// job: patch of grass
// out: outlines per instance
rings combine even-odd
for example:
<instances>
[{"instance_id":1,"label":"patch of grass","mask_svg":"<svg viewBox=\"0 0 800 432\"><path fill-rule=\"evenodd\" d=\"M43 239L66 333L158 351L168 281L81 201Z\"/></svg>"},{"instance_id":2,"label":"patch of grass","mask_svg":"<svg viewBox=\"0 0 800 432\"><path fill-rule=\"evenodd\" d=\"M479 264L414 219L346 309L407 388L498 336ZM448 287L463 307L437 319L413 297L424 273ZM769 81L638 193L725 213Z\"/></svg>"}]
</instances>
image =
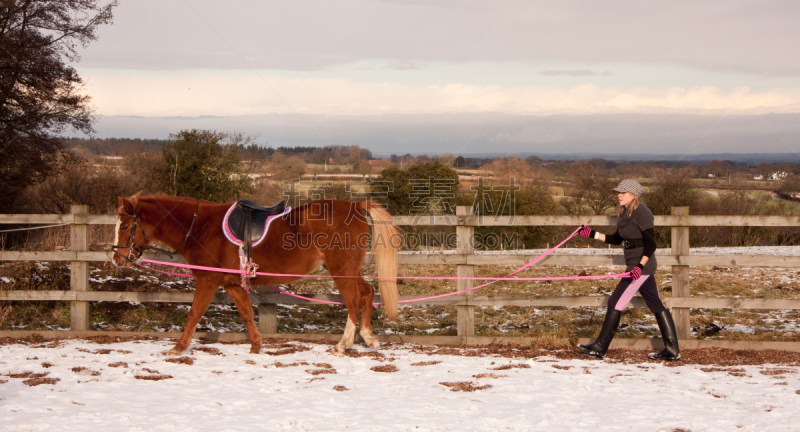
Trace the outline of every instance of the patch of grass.
<instances>
[{"instance_id":1,"label":"patch of grass","mask_svg":"<svg viewBox=\"0 0 800 432\"><path fill-rule=\"evenodd\" d=\"M114 318L112 314L107 310L95 310L91 315L91 321L96 322L111 322ZM90 308L91 310L91 305Z\"/></svg>"},{"instance_id":2,"label":"patch of grass","mask_svg":"<svg viewBox=\"0 0 800 432\"><path fill-rule=\"evenodd\" d=\"M70 273L69 264L62 262L35 262L16 261L3 264L0 268L0 274L9 279L9 282L0 282L0 289L5 290L69 290L70 286Z\"/></svg>"},{"instance_id":3,"label":"patch of grass","mask_svg":"<svg viewBox=\"0 0 800 432\"><path fill-rule=\"evenodd\" d=\"M40 330L49 330L61 328L68 328L70 324L70 320L69 303L64 302L46 301L21 301L19 302L13 302L2 310L3 319L0 325L0 329L5 330L21 329Z\"/></svg>"},{"instance_id":4,"label":"patch of grass","mask_svg":"<svg viewBox=\"0 0 800 432\"><path fill-rule=\"evenodd\" d=\"M278 316L279 332L315 333L320 332L332 332L339 333L343 332L347 317L346 307L337 305L333 306L321 305L299 305L292 307L278 306Z\"/></svg>"},{"instance_id":5,"label":"patch of grass","mask_svg":"<svg viewBox=\"0 0 800 432\"><path fill-rule=\"evenodd\" d=\"M171 311L168 315L167 320L173 324L181 327L185 327L188 319L188 309L178 309Z\"/></svg>"},{"instance_id":6,"label":"patch of grass","mask_svg":"<svg viewBox=\"0 0 800 432\"><path fill-rule=\"evenodd\" d=\"M373 321L373 328L375 332L385 332L387 329L394 333L421 335L455 335L457 332L456 326L457 314L456 307L452 306L422 306L418 307L403 307L397 319L392 322L382 321Z\"/></svg>"}]
</instances>

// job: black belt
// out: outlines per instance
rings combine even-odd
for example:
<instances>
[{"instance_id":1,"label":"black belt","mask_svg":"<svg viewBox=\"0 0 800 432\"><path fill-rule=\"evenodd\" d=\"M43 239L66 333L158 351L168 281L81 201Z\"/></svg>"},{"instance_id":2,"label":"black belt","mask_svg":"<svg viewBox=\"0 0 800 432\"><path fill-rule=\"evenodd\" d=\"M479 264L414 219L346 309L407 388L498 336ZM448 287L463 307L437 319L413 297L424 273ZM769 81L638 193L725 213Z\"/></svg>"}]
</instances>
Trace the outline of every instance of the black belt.
<instances>
[{"instance_id":1,"label":"black belt","mask_svg":"<svg viewBox=\"0 0 800 432\"><path fill-rule=\"evenodd\" d=\"M626 249L632 249L640 247L644 247L644 243L643 239L639 238L641 239L623 239L622 244L623 248Z\"/></svg>"}]
</instances>

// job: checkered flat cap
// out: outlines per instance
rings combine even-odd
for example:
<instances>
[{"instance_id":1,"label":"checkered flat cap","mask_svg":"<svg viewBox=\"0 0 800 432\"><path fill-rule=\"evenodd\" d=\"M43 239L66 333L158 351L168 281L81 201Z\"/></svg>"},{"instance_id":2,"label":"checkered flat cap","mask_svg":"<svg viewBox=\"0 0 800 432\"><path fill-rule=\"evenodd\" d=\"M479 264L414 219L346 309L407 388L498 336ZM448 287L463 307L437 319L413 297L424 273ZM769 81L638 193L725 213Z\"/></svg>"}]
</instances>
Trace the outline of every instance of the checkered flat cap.
<instances>
[{"instance_id":1,"label":"checkered flat cap","mask_svg":"<svg viewBox=\"0 0 800 432\"><path fill-rule=\"evenodd\" d=\"M624 179L620 181L617 187L612 190L615 192L621 193L624 192L629 192L636 196L640 199L644 191L643 187L636 180L630 179Z\"/></svg>"}]
</instances>

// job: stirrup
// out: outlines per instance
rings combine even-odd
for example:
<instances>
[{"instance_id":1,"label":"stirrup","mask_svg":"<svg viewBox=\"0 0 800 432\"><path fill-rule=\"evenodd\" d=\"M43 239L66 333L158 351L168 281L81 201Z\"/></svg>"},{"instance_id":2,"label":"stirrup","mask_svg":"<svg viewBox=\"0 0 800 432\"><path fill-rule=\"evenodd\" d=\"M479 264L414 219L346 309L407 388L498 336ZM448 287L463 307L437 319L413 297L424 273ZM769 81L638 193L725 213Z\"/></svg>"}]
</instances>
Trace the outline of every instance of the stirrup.
<instances>
[{"instance_id":1,"label":"stirrup","mask_svg":"<svg viewBox=\"0 0 800 432\"><path fill-rule=\"evenodd\" d=\"M240 245L239 250L240 269L244 272L242 274L242 279L248 278L248 279L257 277L256 273L259 267L255 262L244 253L244 249L243 245Z\"/></svg>"},{"instance_id":2,"label":"stirrup","mask_svg":"<svg viewBox=\"0 0 800 432\"><path fill-rule=\"evenodd\" d=\"M258 275L256 273L258 269L260 267L251 260L247 258L244 252L243 246L240 245L239 250L240 266L240 270L242 270L241 279L241 287L248 293L250 292L249 279L254 278Z\"/></svg>"},{"instance_id":3,"label":"stirrup","mask_svg":"<svg viewBox=\"0 0 800 432\"><path fill-rule=\"evenodd\" d=\"M243 277L248 278L255 278L257 275L257 271L259 267L258 265L251 261L250 261L246 264L245 265L242 270L244 271Z\"/></svg>"}]
</instances>

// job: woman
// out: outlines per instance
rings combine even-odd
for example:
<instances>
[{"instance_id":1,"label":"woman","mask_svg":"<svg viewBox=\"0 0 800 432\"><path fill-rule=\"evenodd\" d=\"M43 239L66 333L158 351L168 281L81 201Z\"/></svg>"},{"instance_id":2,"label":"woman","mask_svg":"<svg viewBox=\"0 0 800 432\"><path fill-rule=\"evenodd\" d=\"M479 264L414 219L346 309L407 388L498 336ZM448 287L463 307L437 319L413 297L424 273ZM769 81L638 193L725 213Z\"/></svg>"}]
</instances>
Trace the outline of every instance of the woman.
<instances>
[{"instance_id":1,"label":"woman","mask_svg":"<svg viewBox=\"0 0 800 432\"><path fill-rule=\"evenodd\" d=\"M650 359L674 361L680 358L677 335L672 317L660 298L654 275L657 265L654 254L656 249L654 234L654 220L651 210L639 201L644 191L642 186L637 181L630 179L623 179L613 191L617 192L620 209L616 231L612 234L601 234L585 225L580 228L579 235L589 237L615 245L623 244L626 265L631 277L622 278L609 299L607 313L600 333L594 343L586 345L579 344L578 349L586 355L603 358L619 325L621 314L636 292L640 292L650 310L654 313L666 347L661 352L649 354Z\"/></svg>"}]
</instances>

